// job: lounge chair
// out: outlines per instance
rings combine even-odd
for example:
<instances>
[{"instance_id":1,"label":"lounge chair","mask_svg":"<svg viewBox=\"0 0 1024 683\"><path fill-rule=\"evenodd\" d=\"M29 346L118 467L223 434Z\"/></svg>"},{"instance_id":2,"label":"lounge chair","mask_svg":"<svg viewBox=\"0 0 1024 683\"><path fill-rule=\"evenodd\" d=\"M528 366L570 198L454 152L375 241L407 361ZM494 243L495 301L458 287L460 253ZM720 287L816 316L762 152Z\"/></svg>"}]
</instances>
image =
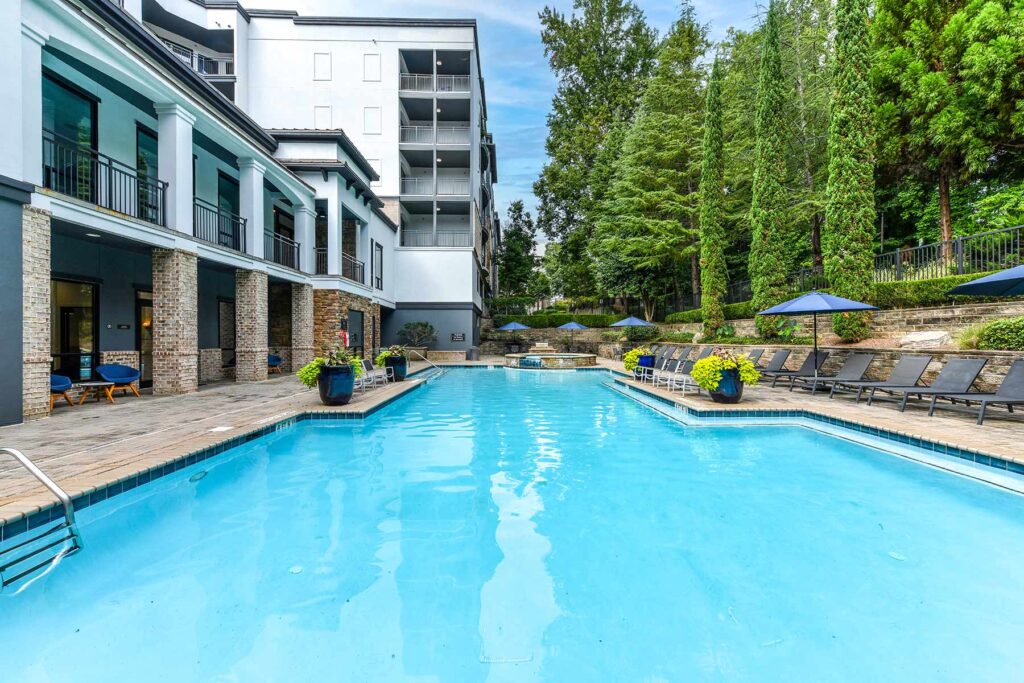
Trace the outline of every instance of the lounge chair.
<instances>
[{"instance_id":1,"label":"lounge chair","mask_svg":"<svg viewBox=\"0 0 1024 683\"><path fill-rule=\"evenodd\" d=\"M833 398L836 391L857 391L856 402L860 400L864 391L873 387L900 386L913 386L917 384L932 360L932 356L922 355L905 355L899 359L886 380L851 380L834 378L820 378L818 383L826 386L831 385L829 398Z\"/></svg>"},{"instance_id":2,"label":"lounge chair","mask_svg":"<svg viewBox=\"0 0 1024 683\"><path fill-rule=\"evenodd\" d=\"M705 346L700 350L695 358L691 360L684 360L679 369L679 372L684 375L689 375L695 363L700 360L706 358L712 354L715 349L711 346Z\"/></svg>"},{"instance_id":3,"label":"lounge chair","mask_svg":"<svg viewBox=\"0 0 1024 683\"><path fill-rule=\"evenodd\" d=\"M774 352L767 365L758 368L760 372L765 373L777 372L783 370L786 362L791 354L790 350L783 349Z\"/></svg>"},{"instance_id":4,"label":"lounge chair","mask_svg":"<svg viewBox=\"0 0 1024 683\"><path fill-rule=\"evenodd\" d=\"M268 354L268 373L282 373L282 368L284 360L281 356L274 354Z\"/></svg>"},{"instance_id":5,"label":"lounge chair","mask_svg":"<svg viewBox=\"0 0 1024 683\"><path fill-rule=\"evenodd\" d=\"M72 382L70 378L62 375L50 374L50 404L49 409L52 413L56 399L62 396L69 406L74 406L74 403L67 392L72 388Z\"/></svg>"},{"instance_id":6,"label":"lounge chair","mask_svg":"<svg viewBox=\"0 0 1024 683\"><path fill-rule=\"evenodd\" d=\"M379 384L382 385L386 384L390 381L394 381L393 368L389 367L378 368L374 367L373 362L367 358L362 361L363 371L363 381L368 381L375 386Z\"/></svg>"},{"instance_id":7,"label":"lounge chair","mask_svg":"<svg viewBox=\"0 0 1024 683\"><path fill-rule=\"evenodd\" d=\"M140 378L141 374L137 369L121 364L102 364L95 367L95 372L102 380L113 384L112 391L121 390L123 394L130 390L138 397L141 397L135 385Z\"/></svg>"},{"instance_id":8,"label":"lounge chair","mask_svg":"<svg viewBox=\"0 0 1024 683\"><path fill-rule=\"evenodd\" d=\"M754 348L747 352L746 355L747 359L749 360L756 366L758 365L762 356L764 352L764 348Z\"/></svg>"},{"instance_id":9,"label":"lounge chair","mask_svg":"<svg viewBox=\"0 0 1024 683\"><path fill-rule=\"evenodd\" d=\"M669 359L666 363L663 369L654 373L652 377L653 386L670 385L673 377L677 374L678 369L682 362L678 359Z\"/></svg>"},{"instance_id":10,"label":"lounge chair","mask_svg":"<svg viewBox=\"0 0 1024 683\"><path fill-rule=\"evenodd\" d=\"M980 403L977 424L983 424L987 405L1005 405L1011 414L1015 405L1024 405L1024 358L1013 363L996 391L988 393L971 393L933 394L928 416L932 416L936 407L951 407L937 405L937 399L942 398L951 400L951 406L962 400L969 407L971 403Z\"/></svg>"},{"instance_id":11,"label":"lounge chair","mask_svg":"<svg viewBox=\"0 0 1024 683\"><path fill-rule=\"evenodd\" d=\"M767 369L761 373L772 379L771 387L775 387L779 379L789 379L791 388L794 380L799 377L813 377L820 369L829 356L829 351L810 352L799 369L794 371L786 370L771 371Z\"/></svg>"},{"instance_id":12,"label":"lounge chair","mask_svg":"<svg viewBox=\"0 0 1024 683\"><path fill-rule=\"evenodd\" d=\"M977 378L988 359L954 359L947 362L931 386L925 387L911 385L902 387L897 386L877 387L872 387L868 400L868 405L872 404L876 390L895 396L901 396L900 412L904 411L910 397L916 395L919 399L926 395L946 395L967 393Z\"/></svg>"},{"instance_id":13,"label":"lounge chair","mask_svg":"<svg viewBox=\"0 0 1024 683\"><path fill-rule=\"evenodd\" d=\"M846 358L840 368L834 375L806 377L796 377L791 380L790 390L792 391L794 385L798 383L809 386L812 396L816 391L817 386L827 380L847 381L857 381L863 378L869 366L875 358L874 354L852 354Z\"/></svg>"}]
</instances>

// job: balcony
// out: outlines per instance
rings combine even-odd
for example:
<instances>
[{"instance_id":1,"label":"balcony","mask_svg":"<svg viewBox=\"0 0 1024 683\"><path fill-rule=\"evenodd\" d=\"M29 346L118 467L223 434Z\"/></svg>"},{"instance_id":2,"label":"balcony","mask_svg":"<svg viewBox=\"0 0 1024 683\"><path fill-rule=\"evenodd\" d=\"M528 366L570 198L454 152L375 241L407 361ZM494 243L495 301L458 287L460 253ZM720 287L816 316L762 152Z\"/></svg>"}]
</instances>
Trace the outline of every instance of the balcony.
<instances>
[{"instance_id":1,"label":"balcony","mask_svg":"<svg viewBox=\"0 0 1024 683\"><path fill-rule=\"evenodd\" d=\"M299 244L293 240L282 235L270 232L264 232L264 258L268 260L283 266L298 270L300 266L299 255Z\"/></svg>"},{"instance_id":2,"label":"balcony","mask_svg":"<svg viewBox=\"0 0 1024 683\"><path fill-rule=\"evenodd\" d=\"M365 280L365 267L364 263L347 254L341 254L341 276L349 280L363 284ZM319 275L328 275L328 249L323 247L315 248L315 272Z\"/></svg>"},{"instance_id":3,"label":"balcony","mask_svg":"<svg viewBox=\"0 0 1024 683\"><path fill-rule=\"evenodd\" d=\"M470 192L470 184L468 178L447 178L439 177L437 180L437 194L443 196L468 196Z\"/></svg>"},{"instance_id":4,"label":"balcony","mask_svg":"<svg viewBox=\"0 0 1024 683\"><path fill-rule=\"evenodd\" d=\"M441 145L468 145L470 141L470 129L465 127L439 126L435 128L430 126L400 126L400 143L430 145L435 143Z\"/></svg>"},{"instance_id":5,"label":"balcony","mask_svg":"<svg viewBox=\"0 0 1024 683\"><path fill-rule=\"evenodd\" d=\"M470 131L469 127L453 127L437 126L436 140L438 145L449 144L468 145L470 142Z\"/></svg>"},{"instance_id":6,"label":"balcony","mask_svg":"<svg viewBox=\"0 0 1024 683\"><path fill-rule=\"evenodd\" d=\"M164 43L171 52L194 71L204 76L233 75L233 60L219 59L201 54L190 49L165 40Z\"/></svg>"},{"instance_id":7,"label":"balcony","mask_svg":"<svg viewBox=\"0 0 1024 683\"><path fill-rule=\"evenodd\" d=\"M431 74L401 73L400 78L400 87L401 91L424 92L457 93L470 93L470 75L448 75L440 74L435 77Z\"/></svg>"},{"instance_id":8,"label":"balcony","mask_svg":"<svg viewBox=\"0 0 1024 683\"><path fill-rule=\"evenodd\" d=\"M400 131L400 142L412 144L424 144L429 145L433 144L435 137L434 132L434 128L430 126L401 126Z\"/></svg>"},{"instance_id":9,"label":"balcony","mask_svg":"<svg viewBox=\"0 0 1024 683\"><path fill-rule=\"evenodd\" d=\"M405 195L432 196L434 191L433 182L432 178L401 178L401 187L400 194Z\"/></svg>"},{"instance_id":10,"label":"balcony","mask_svg":"<svg viewBox=\"0 0 1024 683\"><path fill-rule=\"evenodd\" d=\"M409 247L446 247L450 248L465 247L471 247L473 243L472 233L464 230L457 231L439 230L435 233L428 230L403 230L402 235L402 246Z\"/></svg>"},{"instance_id":11,"label":"balcony","mask_svg":"<svg viewBox=\"0 0 1024 683\"><path fill-rule=\"evenodd\" d=\"M49 131L44 131L42 143L43 169L43 186L51 190L135 218L166 227L165 203L167 183L158 179L148 178L135 169L106 155Z\"/></svg>"},{"instance_id":12,"label":"balcony","mask_svg":"<svg viewBox=\"0 0 1024 683\"><path fill-rule=\"evenodd\" d=\"M200 240L225 247L240 252L245 252L245 233L246 219L233 213L220 209L211 203L198 198L194 198L193 220L194 226L193 231L196 238Z\"/></svg>"}]
</instances>

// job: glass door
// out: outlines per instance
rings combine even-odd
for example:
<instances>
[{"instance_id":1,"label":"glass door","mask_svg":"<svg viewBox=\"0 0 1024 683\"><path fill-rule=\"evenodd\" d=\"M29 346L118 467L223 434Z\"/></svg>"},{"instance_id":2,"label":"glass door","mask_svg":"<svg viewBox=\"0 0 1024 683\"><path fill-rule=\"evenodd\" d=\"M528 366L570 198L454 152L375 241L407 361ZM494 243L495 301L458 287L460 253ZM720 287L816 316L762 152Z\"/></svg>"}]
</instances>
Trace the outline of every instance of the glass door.
<instances>
[{"instance_id":1,"label":"glass door","mask_svg":"<svg viewBox=\"0 0 1024 683\"><path fill-rule=\"evenodd\" d=\"M51 348L53 373L66 376L75 382L92 380L98 354L98 285L89 283L60 280L51 280Z\"/></svg>"},{"instance_id":2,"label":"glass door","mask_svg":"<svg viewBox=\"0 0 1024 683\"><path fill-rule=\"evenodd\" d=\"M139 384L143 387L152 386L153 341L153 311L152 292L144 291L138 291L136 295L136 349L139 353L140 369L141 376Z\"/></svg>"}]
</instances>

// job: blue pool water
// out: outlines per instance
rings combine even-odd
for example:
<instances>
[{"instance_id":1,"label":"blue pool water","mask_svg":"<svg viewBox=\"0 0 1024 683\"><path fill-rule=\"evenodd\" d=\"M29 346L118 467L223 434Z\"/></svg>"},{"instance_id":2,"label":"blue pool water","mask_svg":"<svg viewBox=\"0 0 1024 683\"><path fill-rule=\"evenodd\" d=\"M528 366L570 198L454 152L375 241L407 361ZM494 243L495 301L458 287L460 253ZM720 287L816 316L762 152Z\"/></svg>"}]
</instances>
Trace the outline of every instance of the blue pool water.
<instances>
[{"instance_id":1,"label":"blue pool water","mask_svg":"<svg viewBox=\"0 0 1024 683\"><path fill-rule=\"evenodd\" d=\"M0 681L508 681L1009 680L1021 675L1024 657L1024 497L801 427L684 427L602 386L605 373L496 370L455 370L364 421L304 422L81 512L86 549L17 595L0 595Z\"/></svg>"}]
</instances>

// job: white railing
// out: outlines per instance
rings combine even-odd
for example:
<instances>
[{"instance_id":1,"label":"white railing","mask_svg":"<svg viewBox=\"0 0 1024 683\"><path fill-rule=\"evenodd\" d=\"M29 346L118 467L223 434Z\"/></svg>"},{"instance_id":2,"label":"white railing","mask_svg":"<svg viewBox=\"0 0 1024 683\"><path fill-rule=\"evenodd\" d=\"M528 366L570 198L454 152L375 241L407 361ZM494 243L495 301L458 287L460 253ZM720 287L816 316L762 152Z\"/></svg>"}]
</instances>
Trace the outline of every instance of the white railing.
<instances>
[{"instance_id":1,"label":"white railing","mask_svg":"<svg viewBox=\"0 0 1024 683\"><path fill-rule=\"evenodd\" d=\"M402 235L402 246L411 247L471 247L473 240L471 232L464 230L457 231L445 230L437 230L436 235L431 231L417 231L403 230Z\"/></svg>"},{"instance_id":2,"label":"white railing","mask_svg":"<svg viewBox=\"0 0 1024 683\"><path fill-rule=\"evenodd\" d=\"M433 194L433 187L431 178L401 178L401 194L406 195L424 195L429 196Z\"/></svg>"},{"instance_id":3,"label":"white railing","mask_svg":"<svg viewBox=\"0 0 1024 683\"><path fill-rule=\"evenodd\" d=\"M437 75L437 92L470 92L470 76L466 75Z\"/></svg>"},{"instance_id":4,"label":"white railing","mask_svg":"<svg viewBox=\"0 0 1024 683\"><path fill-rule=\"evenodd\" d=\"M233 71L231 60L221 60L198 53L192 50L169 41L163 41L169 50L180 60L190 67L193 71L205 75L230 75Z\"/></svg>"},{"instance_id":5,"label":"white railing","mask_svg":"<svg viewBox=\"0 0 1024 683\"><path fill-rule=\"evenodd\" d=\"M437 194L449 196L464 196L469 195L469 180L462 178L437 178Z\"/></svg>"},{"instance_id":6,"label":"white railing","mask_svg":"<svg viewBox=\"0 0 1024 683\"><path fill-rule=\"evenodd\" d=\"M400 141L404 143L423 144L432 144L434 141L434 129L429 126L401 126L400 131Z\"/></svg>"},{"instance_id":7,"label":"white railing","mask_svg":"<svg viewBox=\"0 0 1024 683\"><path fill-rule=\"evenodd\" d=\"M431 74L420 74L402 73L400 76L400 89L408 91L433 92L434 88L433 77Z\"/></svg>"},{"instance_id":8,"label":"white railing","mask_svg":"<svg viewBox=\"0 0 1024 683\"><path fill-rule=\"evenodd\" d=\"M437 144L469 144L470 140L470 131L468 127L437 127Z\"/></svg>"}]
</instances>

